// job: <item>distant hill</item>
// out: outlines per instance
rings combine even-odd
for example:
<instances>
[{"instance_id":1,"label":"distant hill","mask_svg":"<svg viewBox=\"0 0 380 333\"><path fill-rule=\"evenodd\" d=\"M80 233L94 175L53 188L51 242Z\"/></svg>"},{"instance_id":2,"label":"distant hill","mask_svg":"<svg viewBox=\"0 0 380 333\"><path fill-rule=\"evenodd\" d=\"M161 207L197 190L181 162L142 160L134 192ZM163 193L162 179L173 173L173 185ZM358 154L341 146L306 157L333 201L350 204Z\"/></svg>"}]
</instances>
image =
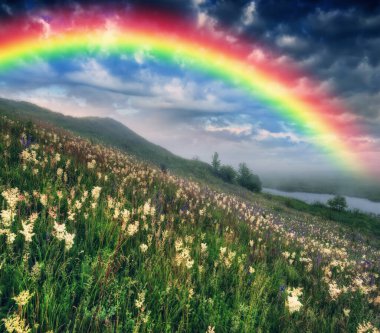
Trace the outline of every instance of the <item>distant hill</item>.
<instances>
[{"instance_id":1,"label":"distant hill","mask_svg":"<svg viewBox=\"0 0 380 333\"><path fill-rule=\"evenodd\" d=\"M240 187L223 183L224 182L213 174L211 166L204 162L197 160L189 160L178 156L158 145L152 143L142 137L121 123L111 118L87 117L73 117L64 115L38 106L31 103L20 101L14 101L0 98L0 112L9 116L18 118L29 119L35 122L47 123L73 132L85 138L114 146L133 155L142 160L153 164L160 167L164 166L170 171L178 175L199 180L204 180L211 184L215 184L229 189L234 188L240 191Z\"/></svg>"}]
</instances>

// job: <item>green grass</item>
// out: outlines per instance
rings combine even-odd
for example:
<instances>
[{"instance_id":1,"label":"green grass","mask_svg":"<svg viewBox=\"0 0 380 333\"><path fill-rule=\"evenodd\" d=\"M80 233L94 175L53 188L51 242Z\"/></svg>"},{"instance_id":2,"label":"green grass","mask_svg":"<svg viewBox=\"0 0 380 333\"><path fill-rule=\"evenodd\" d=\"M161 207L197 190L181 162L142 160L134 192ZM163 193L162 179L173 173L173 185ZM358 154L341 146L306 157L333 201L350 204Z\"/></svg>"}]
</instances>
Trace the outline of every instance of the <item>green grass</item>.
<instances>
[{"instance_id":1,"label":"green grass","mask_svg":"<svg viewBox=\"0 0 380 333\"><path fill-rule=\"evenodd\" d=\"M121 151L89 142L58 129L44 126L29 126L24 122L0 117L0 207L2 212L0 243L0 320L14 318L19 324L23 322L33 332L198 332L212 331L219 332L356 332L359 326L367 322L377 327L380 323L379 308L375 301L379 294L379 249L367 244L364 238L351 239L340 226L317 216L296 213L292 208L278 213L270 206L272 202L263 196L251 195L244 197L222 193L204 185L166 174ZM291 314L286 302L296 287L302 288L302 294L295 297L302 305ZM31 296L25 305L17 305L14 298L27 290ZM19 140L24 134L33 136L35 145L25 148ZM31 225L33 234L30 243L22 233L26 222ZM6 191L16 188L14 203ZM14 217L7 222L5 211L14 211ZM95 187L101 187L99 198L92 194ZM65 226L65 232L59 234L56 223ZM33 213L38 214L34 222L30 222ZM69 235L75 235L71 246ZM147 251L142 251L141 245L147 245ZM202 243L207 245L207 251L202 250ZM351 310L347 317L342 310Z\"/></svg>"}]
</instances>

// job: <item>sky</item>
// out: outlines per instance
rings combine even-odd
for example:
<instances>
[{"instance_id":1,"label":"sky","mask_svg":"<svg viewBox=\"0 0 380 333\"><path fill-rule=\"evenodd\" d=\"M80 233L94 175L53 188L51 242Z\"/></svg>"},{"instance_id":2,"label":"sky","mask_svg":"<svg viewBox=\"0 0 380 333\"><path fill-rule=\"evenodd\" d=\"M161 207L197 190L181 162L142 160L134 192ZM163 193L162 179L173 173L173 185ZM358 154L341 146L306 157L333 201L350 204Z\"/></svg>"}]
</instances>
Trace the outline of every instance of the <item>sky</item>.
<instances>
[{"instance_id":1,"label":"sky","mask_svg":"<svg viewBox=\"0 0 380 333\"><path fill-rule=\"evenodd\" d=\"M132 55L79 55L50 62L42 59L31 64L24 63L10 71L0 74L0 96L12 99L28 101L68 115L113 117L149 140L183 157L200 159L209 162L214 151L218 152L222 162L236 166L244 160L258 175L280 175L321 174L338 172L339 168L331 163L331 159L298 130L294 124L283 118L239 87L186 67L157 61L148 51L141 50ZM264 50L270 50L278 56L274 61L285 64L289 59L317 81L319 89L328 91L333 98L341 101L351 110L356 122L365 128L366 140L380 146L380 1L320 0L311 1L263 0L186 0L136 1L114 1L123 10L145 7L151 10L165 11L192 21L195 27L221 32L233 42L241 38L255 45L265 45L264 49L256 48L252 56L259 60L269 56ZM101 1L0 1L0 21L6 22L20 15L26 15L41 28L44 34L49 35L51 15L58 8L70 8L74 11L103 5Z\"/></svg>"}]
</instances>

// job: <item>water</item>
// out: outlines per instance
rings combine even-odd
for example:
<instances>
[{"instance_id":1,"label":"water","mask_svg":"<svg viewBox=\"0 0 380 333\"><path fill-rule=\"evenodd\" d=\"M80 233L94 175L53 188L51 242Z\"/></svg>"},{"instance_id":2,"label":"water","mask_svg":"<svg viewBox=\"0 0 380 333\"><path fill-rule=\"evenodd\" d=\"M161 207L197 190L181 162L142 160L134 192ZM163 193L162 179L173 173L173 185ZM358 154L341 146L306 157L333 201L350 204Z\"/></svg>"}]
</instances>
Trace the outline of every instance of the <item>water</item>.
<instances>
[{"instance_id":1,"label":"water","mask_svg":"<svg viewBox=\"0 0 380 333\"><path fill-rule=\"evenodd\" d=\"M276 195L293 198L303 201L310 204L317 202L326 204L328 200L335 196L328 194L324 194L301 192L289 192L273 189L263 188L263 192L271 194ZM380 215L380 203L371 201L367 199L345 196L348 205L348 209L352 210L357 209L363 212L376 214Z\"/></svg>"}]
</instances>

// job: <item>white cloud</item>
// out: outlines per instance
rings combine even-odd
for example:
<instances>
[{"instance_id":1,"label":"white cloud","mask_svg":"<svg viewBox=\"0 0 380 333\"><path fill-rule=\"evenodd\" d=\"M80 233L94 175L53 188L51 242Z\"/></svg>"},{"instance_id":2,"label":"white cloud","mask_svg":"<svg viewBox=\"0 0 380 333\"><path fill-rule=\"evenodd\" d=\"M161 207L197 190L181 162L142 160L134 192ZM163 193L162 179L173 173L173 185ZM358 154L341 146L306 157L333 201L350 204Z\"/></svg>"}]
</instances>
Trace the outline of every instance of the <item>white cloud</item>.
<instances>
[{"instance_id":1,"label":"white cloud","mask_svg":"<svg viewBox=\"0 0 380 333\"><path fill-rule=\"evenodd\" d=\"M150 98L138 99L139 107L141 108L175 110L191 110L195 112L232 112L238 109L238 103L227 102L222 98L217 96L216 93L219 89L219 85L210 83L207 88L198 85L196 82L180 78L172 78L168 83L168 79L169 78L150 74L149 80L144 81L148 86L151 82L155 82L149 89L155 96L155 98Z\"/></svg>"},{"instance_id":2,"label":"white cloud","mask_svg":"<svg viewBox=\"0 0 380 333\"><path fill-rule=\"evenodd\" d=\"M102 65L94 59L87 59L79 64L81 68L80 71L70 72L65 75L65 78L72 82L97 87L121 91L131 90L142 91L144 88L142 84L137 82L125 82L113 75Z\"/></svg>"},{"instance_id":3,"label":"white cloud","mask_svg":"<svg viewBox=\"0 0 380 333\"><path fill-rule=\"evenodd\" d=\"M141 51L137 51L136 53L135 51L134 58L136 62L137 63L141 65L144 63L144 53Z\"/></svg>"},{"instance_id":4,"label":"white cloud","mask_svg":"<svg viewBox=\"0 0 380 333\"><path fill-rule=\"evenodd\" d=\"M281 35L276 38L276 45L282 48L293 49L301 49L305 47L306 46L306 42L300 38L295 36L287 35Z\"/></svg>"},{"instance_id":5,"label":"white cloud","mask_svg":"<svg viewBox=\"0 0 380 333\"><path fill-rule=\"evenodd\" d=\"M198 27L203 28L207 28L211 30L214 30L216 26L217 21L213 18L208 15L204 12L198 12L197 19L197 23Z\"/></svg>"},{"instance_id":6,"label":"white cloud","mask_svg":"<svg viewBox=\"0 0 380 333\"><path fill-rule=\"evenodd\" d=\"M303 141L299 136L292 132L272 132L266 129L261 128L257 130L257 134L253 137L258 141L264 141L274 139L284 139L289 141L293 143L299 143Z\"/></svg>"},{"instance_id":7,"label":"white cloud","mask_svg":"<svg viewBox=\"0 0 380 333\"><path fill-rule=\"evenodd\" d=\"M251 1L244 9L243 15L242 18L242 23L245 25L250 25L254 20L254 16L256 12L256 5L254 1Z\"/></svg>"},{"instance_id":8,"label":"white cloud","mask_svg":"<svg viewBox=\"0 0 380 333\"><path fill-rule=\"evenodd\" d=\"M209 124L205 126L206 133L207 132L211 132L215 133L222 132L226 132L230 134L239 136L244 135L250 135L253 128L251 124L239 124L229 123L228 125L224 126L220 126Z\"/></svg>"}]
</instances>

